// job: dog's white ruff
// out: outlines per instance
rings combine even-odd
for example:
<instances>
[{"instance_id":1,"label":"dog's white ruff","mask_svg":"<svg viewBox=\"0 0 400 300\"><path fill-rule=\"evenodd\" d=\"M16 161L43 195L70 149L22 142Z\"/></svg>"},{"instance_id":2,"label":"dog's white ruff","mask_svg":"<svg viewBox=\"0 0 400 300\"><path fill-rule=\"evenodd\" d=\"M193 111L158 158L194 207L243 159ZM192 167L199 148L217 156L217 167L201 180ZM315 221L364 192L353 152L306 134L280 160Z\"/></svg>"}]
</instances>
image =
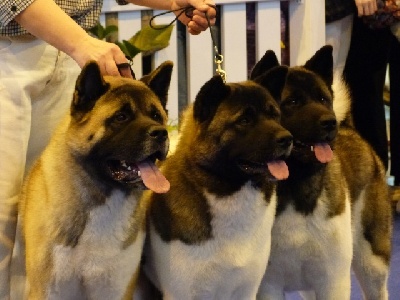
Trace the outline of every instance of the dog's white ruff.
<instances>
[{"instance_id":1,"label":"dog's white ruff","mask_svg":"<svg viewBox=\"0 0 400 300\"><path fill-rule=\"evenodd\" d=\"M205 193L212 217L212 238L200 244L194 245L188 245L176 240L171 242L163 242L152 226L150 233L151 249L151 265L154 269L149 272L165 292L164 299L230 299L235 300L254 299L260 282L267 264L270 247L271 229L274 218L276 206L276 196L274 192L269 204L264 199L263 194L248 183L239 191L228 197L216 199L214 195Z\"/></svg>"},{"instance_id":2,"label":"dog's white ruff","mask_svg":"<svg viewBox=\"0 0 400 300\"><path fill-rule=\"evenodd\" d=\"M270 261L257 299L284 300L284 291L307 290L314 290L318 299L335 300L340 300L350 299L350 271L352 255L351 217L349 193L346 191L346 203L344 212L328 220L327 202L324 191L319 198L317 207L309 217L297 212L290 206L276 218L272 231L272 240Z\"/></svg>"},{"instance_id":3,"label":"dog's white ruff","mask_svg":"<svg viewBox=\"0 0 400 300\"><path fill-rule=\"evenodd\" d=\"M137 199L127 200L125 194L120 191L114 191L106 201L106 203L91 210L87 223L77 246L73 248L60 245L55 247L53 252L54 258L54 277L57 281L55 286L57 290L50 293L56 292L57 297L64 299L81 299L82 295L76 295L71 298L71 291L80 291L80 284L84 285L91 299L122 299L129 282L136 270L140 260L145 233L140 230L134 243L122 250L122 241L126 240L128 230L127 225L131 225L132 213L137 205ZM64 285L63 280L73 280L66 290ZM59 294L60 290L65 291L66 295ZM79 278L76 274L82 274L83 278Z\"/></svg>"}]
</instances>

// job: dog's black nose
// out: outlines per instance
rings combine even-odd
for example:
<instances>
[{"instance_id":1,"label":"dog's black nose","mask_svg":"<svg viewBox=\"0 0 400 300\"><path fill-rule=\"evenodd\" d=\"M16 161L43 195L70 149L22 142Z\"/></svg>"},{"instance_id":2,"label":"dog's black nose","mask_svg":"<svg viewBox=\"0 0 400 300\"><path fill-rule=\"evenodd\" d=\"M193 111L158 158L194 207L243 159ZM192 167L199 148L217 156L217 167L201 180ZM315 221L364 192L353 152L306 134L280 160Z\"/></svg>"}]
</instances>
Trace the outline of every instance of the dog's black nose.
<instances>
[{"instance_id":1,"label":"dog's black nose","mask_svg":"<svg viewBox=\"0 0 400 300\"><path fill-rule=\"evenodd\" d=\"M154 127L150 129L148 133L150 136L160 142L161 142L165 141L168 137L168 132L165 128L161 127L158 127L154 128Z\"/></svg>"},{"instance_id":2,"label":"dog's black nose","mask_svg":"<svg viewBox=\"0 0 400 300\"><path fill-rule=\"evenodd\" d=\"M277 135L277 137L276 142L278 146L282 148L282 149L286 149L286 148L290 147L293 141L293 137L292 136L289 132L285 131L284 131Z\"/></svg>"},{"instance_id":3,"label":"dog's black nose","mask_svg":"<svg viewBox=\"0 0 400 300\"><path fill-rule=\"evenodd\" d=\"M328 131L332 131L336 129L337 123L336 118L332 116L322 116L320 120L320 124L322 128L323 129L328 132Z\"/></svg>"}]
</instances>

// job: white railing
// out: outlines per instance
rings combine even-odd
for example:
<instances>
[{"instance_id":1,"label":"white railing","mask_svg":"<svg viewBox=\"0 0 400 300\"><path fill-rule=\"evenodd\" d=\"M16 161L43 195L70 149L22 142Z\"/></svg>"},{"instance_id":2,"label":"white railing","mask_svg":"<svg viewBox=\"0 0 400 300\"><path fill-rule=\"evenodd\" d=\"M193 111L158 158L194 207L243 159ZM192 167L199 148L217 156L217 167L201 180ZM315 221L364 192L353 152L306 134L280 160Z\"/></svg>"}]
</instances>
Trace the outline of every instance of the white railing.
<instances>
[{"instance_id":1,"label":"white railing","mask_svg":"<svg viewBox=\"0 0 400 300\"><path fill-rule=\"evenodd\" d=\"M242 81L247 79L248 74L246 36L246 2L255 2L255 56L256 62L269 48L279 54L281 50L281 2L277 0L258 1L238 0L217 0L216 4L220 5L219 16L221 21L219 30L221 45L221 53L224 57L223 68L226 72L228 82ZM179 51L182 46L179 42L176 26L174 26L169 46L154 55L154 66L158 66L162 61L169 60L174 61L174 70L169 95L168 109L171 122L176 123L180 113L179 96L182 100L182 91L183 89L186 103L193 101L201 86L215 74L214 53L211 37L209 31L196 36L187 35L186 44L186 58L183 58ZM294 0L289 2L289 25L290 65L302 64L316 52L325 42L325 7L324 0ZM105 26L105 15L111 12L118 13L118 40L128 39L140 29L142 22L141 11L149 8L132 5L120 6L113 0L104 0L101 22ZM133 66L136 76L140 78L142 74L142 63L141 54L135 57ZM171 22L174 17L171 13L157 18L157 24L163 24ZM186 70L186 75L178 76L178 64L185 64ZM154 11L151 13L156 14L161 11Z\"/></svg>"}]
</instances>

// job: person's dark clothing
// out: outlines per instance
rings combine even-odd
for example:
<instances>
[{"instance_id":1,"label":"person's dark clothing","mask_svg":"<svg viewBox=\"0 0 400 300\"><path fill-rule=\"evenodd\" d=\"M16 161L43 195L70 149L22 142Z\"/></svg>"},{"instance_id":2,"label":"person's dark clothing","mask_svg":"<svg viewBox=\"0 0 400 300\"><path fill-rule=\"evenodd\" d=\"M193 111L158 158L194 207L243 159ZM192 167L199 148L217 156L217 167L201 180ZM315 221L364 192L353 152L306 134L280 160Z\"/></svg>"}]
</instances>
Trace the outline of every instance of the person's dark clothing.
<instances>
[{"instance_id":1,"label":"person's dark clothing","mask_svg":"<svg viewBox=\"0 0 400 300\"><path fill-rule=\"evenodd\" d=\"M326 23L328 23L339 20L351 14L356 12L356 7L354 1L350 0L326 0L325 3L325 13Z\"/></svg>"},{"instance_id":2,"label":"person's dark clothing","mask_svg":"<svg viewBox=\"0 0 400 300\"><path fill-rule=\"evenodd\" d=\"M355 15L353 25L352 37L349 51L343 75L350 88L352 99L352 112L355 128L360 132L361 136L367 140L375 150L387 169L388 167L388 142L387 138L385 112L383 102L383 91L385 82L387 65L389 57L390 46L392 35L389 29L374 30L365 25L361 19Z\"/></svg>"}]
</instances>

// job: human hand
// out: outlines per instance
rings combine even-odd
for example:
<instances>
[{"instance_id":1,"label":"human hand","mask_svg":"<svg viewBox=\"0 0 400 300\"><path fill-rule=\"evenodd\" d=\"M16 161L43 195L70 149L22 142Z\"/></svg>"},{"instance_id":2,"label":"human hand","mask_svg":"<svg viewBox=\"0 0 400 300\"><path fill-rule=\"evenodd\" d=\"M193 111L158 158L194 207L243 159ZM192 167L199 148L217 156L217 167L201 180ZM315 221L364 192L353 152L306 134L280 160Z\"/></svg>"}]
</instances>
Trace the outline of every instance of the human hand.
<instances>
[{"instance_id":1,"label":"human hand","mask_svg":"<svg viewBox=\"0 0 400 300\"><path fill-rule=\"evenodd\" d=\"M99 66L102 75L121 76L125 77L132 78L131 72L129 68L118 68L117 64L127 63L128 61L121 49L115 44L103 41L88 35L83 41L77 42L75 48L70 54L70 55L78 64L81 68L89 61L93 60L97 62Z\"/></svg>"},{"instance_id":2,"label":"human hand","mask_svg":"<svg viewBox=\"0 0 400 300\"><path fill-rule=\"evenodd\" d=\"M172 0L171 5L171 9L174 10L185 7L189 6L193 6L194 8L191 19L184 14L179 15L179 20L186 25L190 34L197 35L206 30L209 26L207 19L208 18L210 22L210 26L215 24L216 12L215 5L214 1L210 0ZM178 14L179 12L175 13Z\"/></svg>"},{"instance_id":3,"label":"human hand","mask_svg":"<svg viewBox=\"0 0 400 300\"><path fill-rule=\"evenodd\" d=\"M366 16L374 14L377 10L377 0L355 0L356 7L357 7L358 14L359 18L361 16Z\"/></svg>"}]
</instances>

